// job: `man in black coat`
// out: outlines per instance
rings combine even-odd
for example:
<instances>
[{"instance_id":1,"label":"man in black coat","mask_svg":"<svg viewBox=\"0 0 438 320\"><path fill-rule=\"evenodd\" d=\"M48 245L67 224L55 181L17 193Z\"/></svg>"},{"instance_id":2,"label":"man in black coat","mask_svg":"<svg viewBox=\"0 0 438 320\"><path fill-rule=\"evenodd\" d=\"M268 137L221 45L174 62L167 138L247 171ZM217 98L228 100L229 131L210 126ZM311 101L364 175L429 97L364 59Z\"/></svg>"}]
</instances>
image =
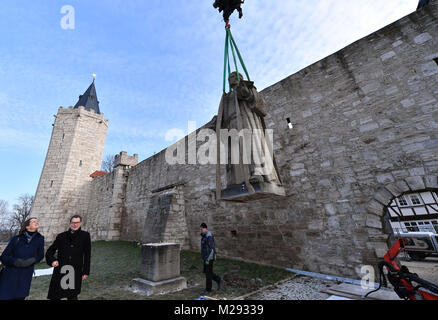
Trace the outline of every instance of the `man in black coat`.
<instances>
[{"instance_id":1,"label":"man in black coat","mask_svg":"<svg viewBox=\"0 0 438 320\"><path fill-rule=\"evenodd\" d=\"M221 12L223 11L223 15L225 23L227 24L229 23L229 19L232 13L236 10L239 12L239 18L242 18L243 14L243 12L241 6L244 2L243 0L217 0L213 3L213 7L218 9L220 13Z\"/></svg>"},{"instance_id":2,"label":"man in black coat","mask_svg":"<svg viewBox=\"0 0 438 320\"><path fill-rule=\"evenodd\" d=\"M58 300L64 298L71 300L76 300L81 291L82 280L86 280L90 273L91 242L90 233L81 230L82 217L75 215L70 220L70 229L58 235L53 243L46 252L46 261L48 265L54 267L54 269L47 298L51 300ZM57 257L54 256L57 251Z\"/></svg>"}]
</instances>

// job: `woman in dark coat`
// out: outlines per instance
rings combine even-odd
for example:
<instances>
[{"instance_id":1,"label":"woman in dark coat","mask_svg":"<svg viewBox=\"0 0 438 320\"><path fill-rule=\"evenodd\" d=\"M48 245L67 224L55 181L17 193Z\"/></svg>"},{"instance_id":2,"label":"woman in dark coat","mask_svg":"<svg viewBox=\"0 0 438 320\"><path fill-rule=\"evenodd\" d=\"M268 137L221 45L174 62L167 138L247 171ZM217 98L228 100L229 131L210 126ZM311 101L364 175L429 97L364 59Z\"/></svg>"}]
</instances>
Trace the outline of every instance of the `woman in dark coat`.
<instances>
[{"instance_id":1,"label":"woman in dark coat","mask_svg":"<svg viewBox=\"0 0 438 320\"><path fill-rule=\"evenodd\" d=\"M70 221L70 229L58 235L53 243L46 252L46 261L49 266L53 266L54 269L47 298L51 300L58 300L64 298L71 300L76 300L81 291L82 280L86 279L90 273L91 241L89 233L81 230L80 226L83 219L79 216L73 216ZM74 274L70 274L73 270L66 267L70 266L74 269ZM74 282L66 281L73 276ZM54 256L57 251L57 257ZM62 280L65 276L66 278Z\"/></svg>"},{"instance_id":2,"label":"woman in dark coat","mask_svg":"<svg viewBox=\"0 0 438 320\"><path fill-rule=\"evenodd\" d=\"M19 235L12 237L8 245L1 255L0 260L4 266L4 268L0 276L0 300L23 300L29 295L32 278L34 271L34 265L39 262L44 258L44 237L38 231L39 224L37 218L31 218L26 221Z\"/></svg>"}]
</instances>

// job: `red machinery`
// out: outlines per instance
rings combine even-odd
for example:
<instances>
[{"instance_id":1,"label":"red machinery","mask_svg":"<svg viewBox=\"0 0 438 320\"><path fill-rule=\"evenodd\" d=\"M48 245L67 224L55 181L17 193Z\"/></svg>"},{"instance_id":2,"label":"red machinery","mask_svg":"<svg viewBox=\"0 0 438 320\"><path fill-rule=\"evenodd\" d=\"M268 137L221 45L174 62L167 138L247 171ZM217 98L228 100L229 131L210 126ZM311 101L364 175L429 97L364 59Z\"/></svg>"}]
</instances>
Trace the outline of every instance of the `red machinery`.
<instances>
[{"instance_id":1,"label":"red machinery","mask_svg":"<svg viewBox=\"0 0 438 320\"><path fill-rule=\"evenodd\" d=\"M384 270L385 267L388 273L385 275L393 286L396 293L401 299L410 300L438 300L438 286L422 279L416 274L410 272L406 266L401 266L397 263L396 258L405 248L405 243L403 239L398 239L391 249L387 253L384 257L384 261L379 263L380 280L380 284L379 288L366 294L365 298L370 294L379 290L383 286L387 286Z\"/></svg>"}]
</instances>

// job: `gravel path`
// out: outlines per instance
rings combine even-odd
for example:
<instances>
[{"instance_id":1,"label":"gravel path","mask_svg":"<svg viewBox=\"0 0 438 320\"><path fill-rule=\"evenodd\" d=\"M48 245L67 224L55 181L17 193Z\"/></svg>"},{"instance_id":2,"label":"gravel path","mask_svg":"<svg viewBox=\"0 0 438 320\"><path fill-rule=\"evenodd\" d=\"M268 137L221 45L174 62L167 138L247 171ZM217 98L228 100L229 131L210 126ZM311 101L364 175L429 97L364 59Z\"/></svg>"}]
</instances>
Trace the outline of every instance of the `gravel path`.
<instances>
[{"instance_id":1,"label":"gravel path","mask_svg":"<svg viewBox=\"0 0 438 320\"><path fill-rule=\"evenodd\" d=\"M423 279L438 285L438 257L429 257L422 261L414 261L408 258L401 258L400 260L401 264L409 268L409 271L413 273L418 273L419 277Z\"/></svg>"},{"instance_id":2,"label":"gravel path","mask_svg":"<svg viewBox=\"0 0 438 320\"><path fill-rule=\"evenodd\" d=\"M273 288L260 292L248 297L247 300L326 300L331 295L320 292L326 288L336 284L336 282L302 276L298 276L295 278L277 285Z\"/></svg>"}]
</instances>

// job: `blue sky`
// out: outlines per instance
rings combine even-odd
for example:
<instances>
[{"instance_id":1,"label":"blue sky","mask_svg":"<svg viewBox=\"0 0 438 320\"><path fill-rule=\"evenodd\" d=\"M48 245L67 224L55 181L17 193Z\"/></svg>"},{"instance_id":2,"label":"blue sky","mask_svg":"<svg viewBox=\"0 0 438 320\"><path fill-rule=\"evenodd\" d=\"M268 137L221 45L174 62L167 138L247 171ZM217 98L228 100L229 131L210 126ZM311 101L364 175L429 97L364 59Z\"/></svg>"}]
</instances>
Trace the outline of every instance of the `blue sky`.
<instances>
[{"instance_id":1,"label":"blue sky","mask_svg":"<svg viewBox=\"0 0 438 320\"><path fill-rule=\"evenodd\" d=\"M97 74L96 86L101 110L110 121L104 155L126 151L130 154L138 153L141 161L169 146L164 136L169 129L176 128L187 131L187 121L196 121L198 127L209 121L216 114L222 88L224 30L221 15L211 7L213 0L146 0L97 0L93 1L77 0L2 0L0 6L0 165L0 198L8 201L11 206L22 193L35 193L49 143L54 116L60 106L67 107L74 104L91 83L93 73ZM341 49L351 43L393 22L415 10L418 0L284 0L278 1L246 0L243 20L232 17L232 31L242 53L252 79L260 90ZM67 31L61 27L61 7L71 5L75 10L75 28Z\"/></svg>"}]
</instances>

